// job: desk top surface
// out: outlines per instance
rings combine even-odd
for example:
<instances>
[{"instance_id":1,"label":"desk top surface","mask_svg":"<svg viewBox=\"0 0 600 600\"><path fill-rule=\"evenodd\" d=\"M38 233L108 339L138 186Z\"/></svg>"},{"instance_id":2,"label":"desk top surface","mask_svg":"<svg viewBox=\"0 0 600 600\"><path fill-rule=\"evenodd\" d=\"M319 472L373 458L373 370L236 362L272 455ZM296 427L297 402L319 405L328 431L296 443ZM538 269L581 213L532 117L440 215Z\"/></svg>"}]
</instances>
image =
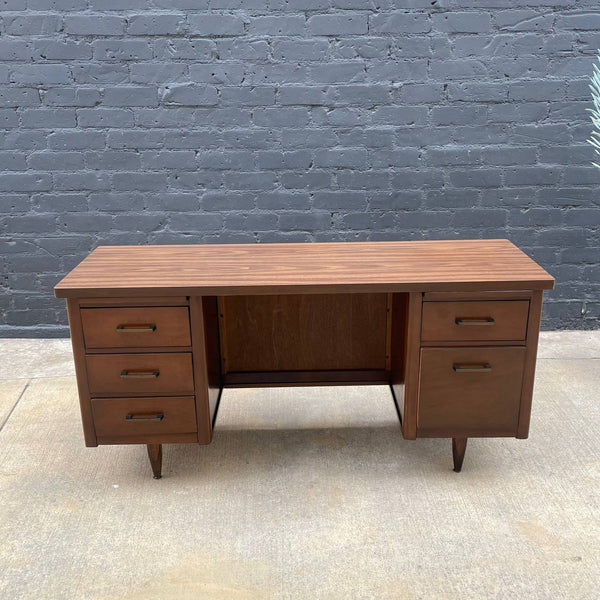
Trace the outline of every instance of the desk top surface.
<instances>
[{"instance_id":1,"label":"desk top surface","mask_svg":"<svg viewBox=\"0 0 600 600\"><path fill-rule=\"evenodd\" d=\"M555 280L541 267L509 241L499 240L414 241L406 242L351 242L268 244L101 246L96 249L55 286L56 297L83 297L270 294L291 293L405 291L453 291L551 289Z\"/></svg>"}]
</instances>

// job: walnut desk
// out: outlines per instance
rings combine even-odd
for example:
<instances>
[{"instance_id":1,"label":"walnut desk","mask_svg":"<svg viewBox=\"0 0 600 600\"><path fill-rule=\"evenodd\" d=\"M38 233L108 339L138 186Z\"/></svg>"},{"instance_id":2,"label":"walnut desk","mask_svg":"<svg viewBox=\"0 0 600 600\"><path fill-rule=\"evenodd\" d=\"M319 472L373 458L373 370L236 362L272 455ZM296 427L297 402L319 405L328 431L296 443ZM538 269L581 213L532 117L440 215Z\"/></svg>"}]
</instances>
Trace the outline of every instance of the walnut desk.
<instances>
[{"instance_id":1,"label":"walnut desk","mask_svg":"<svg viewBox=\"0 0 600 600\"><path fill-rule=\"evenodd\" d=\"M56 297L66 297L86 446L109 444L146 444L155 478L161 475L162 443L210 443L223 387L350 384L389 384L399 414L403 438L434 437L452 438L455 472L461 469L468 437L528 437L543 289L553 288L553 278L508 240L451 241L98 247L55 287Z\"/></svg>"}]
</instances>

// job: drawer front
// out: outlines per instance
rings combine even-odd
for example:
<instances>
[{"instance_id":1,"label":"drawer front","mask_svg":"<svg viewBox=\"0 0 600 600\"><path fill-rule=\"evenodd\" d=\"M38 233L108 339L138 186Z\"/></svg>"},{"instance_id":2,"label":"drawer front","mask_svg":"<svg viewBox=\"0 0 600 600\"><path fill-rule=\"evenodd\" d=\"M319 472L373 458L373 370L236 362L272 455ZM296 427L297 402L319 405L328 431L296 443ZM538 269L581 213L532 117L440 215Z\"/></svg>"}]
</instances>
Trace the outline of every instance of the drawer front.
<instances>
[{"instance_id":1,"label":"drawer front","mask_svg":"<svg viewBox=\"0 0 600 600\"><path fill-rule=\"evenodd\" d=\"M447 302L423 302L422 329L422 341L502 341L506 340L521 341L526 339L529 301L525 300L520 301L469 301Z\"/></svg>"},{"instance_id":2,"label":"drawer front","mask_svg":"<svg viewBox=\"0 0 600 600\"><path fill-rule=\"evenodd\" d=\"M525 347L479 347L475 348L425 348L421 350L421 365L418 407L418 434L444 437L466 435L482 436L501 435L516 435L519 413L525 353Z\"/></svg>"},{"instance_id":3,"label":"drawer front","mask_svg":"<svg viewBox=\"0 0 600 600\"><path fill-rule=\"evenodd\" d=\"M81 308L81 316L86 348L90 349L111 348L165 347L190 346L191 342L190 333L189 315L187 307L134 307L130 308Z\"/></svg>"},{"instance_id":4,"label":"drawer front","mask_svg":"<svg viewBox=\"0 0 600 600\"><path fill-rule=\"evenodd\" d=\"M194 396L184 397L125 398L97 399L92 400L92 411L96 433L98 437L132 436L189 433L197 432Z\"/></svg>"},{"instance_id":5,"label":"drawer front","mask_svg":"<svg viewBox=\"0 0 600 600\"><path fill-rule=\"evenodd\" d=\"M98 396L104 394L158 394L181 395L194 393L192 362L192 353L153 353L151 354L109 354L87 355L86 360L89 387L91 396Z\"/></svg>"}]
</instances>

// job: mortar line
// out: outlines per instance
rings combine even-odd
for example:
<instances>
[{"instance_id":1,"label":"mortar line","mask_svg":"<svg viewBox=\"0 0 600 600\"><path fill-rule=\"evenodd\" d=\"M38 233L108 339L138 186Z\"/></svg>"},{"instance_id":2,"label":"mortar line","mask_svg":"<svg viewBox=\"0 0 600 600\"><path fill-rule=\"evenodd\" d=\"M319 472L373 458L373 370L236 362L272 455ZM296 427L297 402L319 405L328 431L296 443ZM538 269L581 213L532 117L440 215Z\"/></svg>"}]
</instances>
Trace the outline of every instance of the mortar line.
<instances>
[{"instance_id":1,"label":"mortar line","mask_svg":"<svg viewBox=\"0 0 600 600\"><path fill-rule=\"evenodd\" d=\"M29 387L30 381L31 380L28 380L21 393L20 393L18 398L10 410L8 414L0 426L0 433L12 415L16 407Z\"/></svg>"}]
</instances>

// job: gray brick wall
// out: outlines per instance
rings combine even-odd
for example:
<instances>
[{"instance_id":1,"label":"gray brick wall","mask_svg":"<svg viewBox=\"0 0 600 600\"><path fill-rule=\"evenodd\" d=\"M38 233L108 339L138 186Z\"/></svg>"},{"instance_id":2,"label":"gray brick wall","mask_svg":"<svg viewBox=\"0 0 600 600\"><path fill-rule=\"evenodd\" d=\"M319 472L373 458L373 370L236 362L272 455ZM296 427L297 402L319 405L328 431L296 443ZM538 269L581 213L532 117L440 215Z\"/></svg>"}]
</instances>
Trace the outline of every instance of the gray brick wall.
<instances>
[{"instance_id":1,"label":"gray brick wall","mask_svg":"<svg viewBox=\"0 0 600 600\"><path fill-rule=\"evenodd\" d=\"M600 8L596 0L0 0L0 249L2 272L0 335L65 335L66 317L63 302L53 298L51 286L97 244L259 242L509 237L557 277L557 289L548 295L543 319L545 328L594 328L600 321L599 172L591 167L588 78L600 40Z\"/></svg>"}]
</instances>

